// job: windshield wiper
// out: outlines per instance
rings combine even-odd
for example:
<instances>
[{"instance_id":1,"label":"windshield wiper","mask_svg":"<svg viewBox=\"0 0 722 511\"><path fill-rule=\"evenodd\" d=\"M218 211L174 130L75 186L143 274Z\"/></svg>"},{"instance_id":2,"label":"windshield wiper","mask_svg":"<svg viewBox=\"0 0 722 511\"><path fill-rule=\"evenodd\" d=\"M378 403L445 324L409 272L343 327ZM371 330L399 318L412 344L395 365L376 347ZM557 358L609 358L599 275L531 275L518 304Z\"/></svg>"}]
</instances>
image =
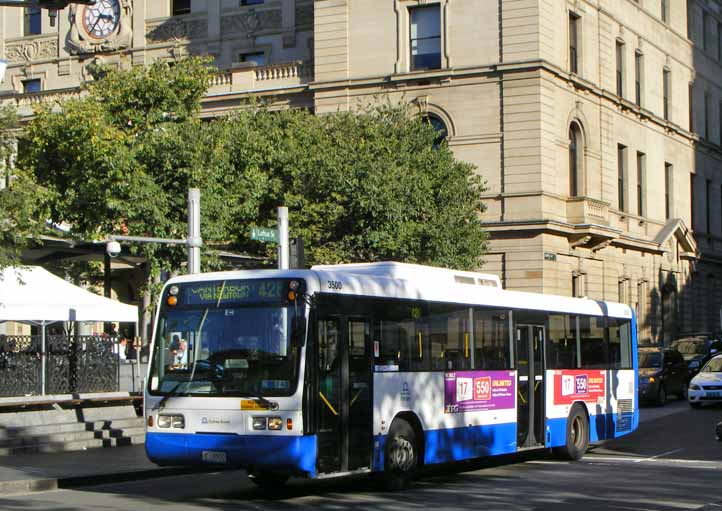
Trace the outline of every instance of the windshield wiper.
<instances>
[{"instance_id":1,"label":"windshield wiper","mask_svg":"<svg viewBox=\"0 0 722 511\"><path fill-rule=\"evenodd\" d=\"M185 383L182 381L178 381L162 398L159 402L154 409L155 410L159 410L163 409L165 403L175 392L182 383Z\"/></svg>"},{"instance_id":2,"label":"windshield wiper","mask_svg":"<svg viewBox=\"0 0 722 511\"><path fill-rule=\"evenodd\" d=\"M240 396L246 399L254 399L258 401L263 405L269 410L278 410L278 403L269 400L261 396L255 395Z\"/></svg>"}]
</instances>

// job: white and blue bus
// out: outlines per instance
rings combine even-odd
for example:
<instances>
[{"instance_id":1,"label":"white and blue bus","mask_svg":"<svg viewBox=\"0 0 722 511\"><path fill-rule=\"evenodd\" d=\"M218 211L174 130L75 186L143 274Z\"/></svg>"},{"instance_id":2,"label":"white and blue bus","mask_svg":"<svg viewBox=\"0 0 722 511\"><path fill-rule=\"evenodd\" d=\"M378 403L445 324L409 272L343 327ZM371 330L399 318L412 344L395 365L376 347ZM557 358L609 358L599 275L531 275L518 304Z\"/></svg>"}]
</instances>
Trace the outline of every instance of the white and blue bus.
<instances>
[{"instance_id":1,"label":"white and blue bus","mask_svg":"<svg viewBox=\"0 0 722 511\"><path fill-rule=\"evenodd\" d=\"M201 274L173 278L164 285L158 311L145 392L146 450L150 459L160 465L215 464L246 469L257 485L280 485L291 476L316 478L360 472L382 472L390 488L405 487L423 465L519 452L531 449L551 449L562 458L579 459L591 442L618 437L635 430L638 425L636 323L631 307L617 303L504 290L497 276L399 263L373 263L314 267L309 270L259 270Z\"/></svg>"}]
</instances>

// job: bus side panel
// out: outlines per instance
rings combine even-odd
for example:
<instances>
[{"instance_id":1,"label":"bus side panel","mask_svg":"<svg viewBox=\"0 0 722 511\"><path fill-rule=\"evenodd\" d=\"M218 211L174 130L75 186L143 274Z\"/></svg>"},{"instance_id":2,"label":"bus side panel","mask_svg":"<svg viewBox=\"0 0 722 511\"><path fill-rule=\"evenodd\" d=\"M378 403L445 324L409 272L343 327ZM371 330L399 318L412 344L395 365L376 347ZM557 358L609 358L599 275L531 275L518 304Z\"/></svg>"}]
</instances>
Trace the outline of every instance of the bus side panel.
<instances>
[{"instance_id":1,"label":"bus side panel","mask_svg":"<svg viewBox=\"0 0 722 511\"><path fill-rule=\"evenodd\" d=\"M635 380L635 370L570 369L568 370L547 370L546 375L547 397L546 401L547 421L546 447L554 447L564 445L566 441L566 433L567 419L573 403L583 403L589 416L590 436L591 442L623 436L636 429L635 411L636 407Z\"/></svg>"},{"instance_id":2,"label":"bus side panel","mask_svg":"<svg viewBox=\"0 0 722 511\"><path fill-rule=\"evenodd\" d=\"M386 436L394 417L403 412L410 412L416 415L424 432L424 463L429 464L462 460L492 455L516 452L516 410L511 408L498 410L445 413L444 392L445 372L374 373L374 447L373 470L383 470Z\"/></svg>"}]
</instances>

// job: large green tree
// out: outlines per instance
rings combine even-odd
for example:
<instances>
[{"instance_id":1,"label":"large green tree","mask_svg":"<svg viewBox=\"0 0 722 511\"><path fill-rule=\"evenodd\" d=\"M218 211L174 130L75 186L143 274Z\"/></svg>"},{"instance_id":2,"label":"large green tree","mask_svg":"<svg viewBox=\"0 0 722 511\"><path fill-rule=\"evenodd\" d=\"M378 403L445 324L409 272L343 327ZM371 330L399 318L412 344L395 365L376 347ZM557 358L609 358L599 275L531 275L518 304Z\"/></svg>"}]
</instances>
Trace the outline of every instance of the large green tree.
<instances>
[{"instance_id":1,"label":"large green tree","mask_svg":"<svg viewBox=\"0 0 722 511\"><path fill-rule=\"evenodd\" d=\"M273 110L252 102L230 117L200 122L197 114L212 70L203 59L187 59L170 65L160 63L127 71L98 68L84 98L63 103L61 110L40 109L27 127L21 166L32 169L38 181L50 191L50 218L71 224L76 236L94 239L120 234L181 238L186 236L186 197L189 186L202 189L202 235L208 247L221 246L274 259L274 247L249 240L250 225L274 225L277 205L289 206L291 235L304 237L309 263L397 260L471 269L479 267L486 240L480 216L484 209L479 199L484 186L471 165L457 161L446 144L434 145L436 133L407 107L380 103L362 111L318 116L304 110ZM133 248L152 260L154 266L178 271L185 256L183 247L174 249L147 245Z\"/></svg>"},{"instance_id":2,"label":"large green tree","mask_svg":"<svg viewBox=\"0 0 722 511\"><path fill-rule=\"evenodd\" d=\"M16 147L19 125L15 111L8 107L0 107L0 179L3 183L0 187L0 268L19 264L22 250L43 231L46 214L45 202L46 196L45 190L35 182L31 173L21 166L16 167L11 163L15 160Z\"/></svg>"}]
</instances>

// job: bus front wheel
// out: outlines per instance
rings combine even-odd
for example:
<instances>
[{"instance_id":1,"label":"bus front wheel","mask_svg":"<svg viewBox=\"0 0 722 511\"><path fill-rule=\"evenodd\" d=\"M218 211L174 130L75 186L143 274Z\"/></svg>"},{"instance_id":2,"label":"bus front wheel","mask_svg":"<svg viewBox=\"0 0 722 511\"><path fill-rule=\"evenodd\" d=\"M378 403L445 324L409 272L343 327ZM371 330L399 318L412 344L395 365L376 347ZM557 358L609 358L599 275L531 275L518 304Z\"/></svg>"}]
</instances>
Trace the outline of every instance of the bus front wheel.
<instances>
[{"instance_id":1,"label":"bus front wheel","mask_svg":"<svg viewBox=\"0 0 722 511\"><path fill-rule=\"evenodd\" d=\"M405 489L409 486L415 475L419 462L419 452L417 440L414 430L408 422L402 419L395 419L391 425L387 439L385 451L384 484L387 490L394 491Z\"/></svg>"},{"instance_id":2,"label":"bus front wheel","mask_svg":"<svg viewBox=\"0 0 722 511\"><path fill-rule=\"evenodd\" d=\"M586 452L589 445L589 424L587 416L585 412L580 405L576 404L571 409L567 420L566 429L566 440L565 445L554 448L553 451L557 458L565 460L578 460L582 458Z\"/></svg>"}]
</instances>

